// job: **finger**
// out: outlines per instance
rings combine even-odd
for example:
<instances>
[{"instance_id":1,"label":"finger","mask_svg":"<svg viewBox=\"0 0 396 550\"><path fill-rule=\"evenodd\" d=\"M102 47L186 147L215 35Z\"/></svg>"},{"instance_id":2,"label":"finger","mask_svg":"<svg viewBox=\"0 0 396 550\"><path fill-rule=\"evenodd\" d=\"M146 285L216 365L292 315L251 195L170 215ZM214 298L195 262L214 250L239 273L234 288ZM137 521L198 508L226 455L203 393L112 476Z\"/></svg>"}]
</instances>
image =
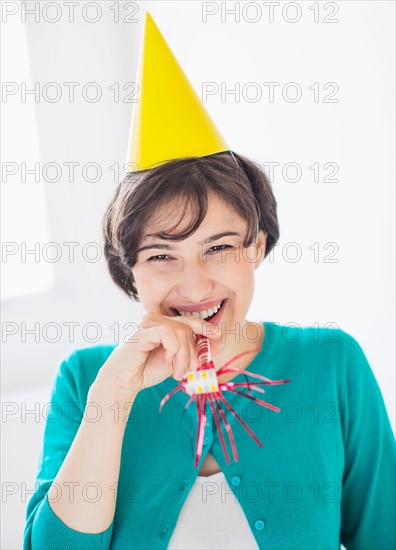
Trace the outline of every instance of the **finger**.
<instances>
[{"instance_id":1,"label":"finger","mask_svg":"<svg viewBox=\"0 0 396 550\"><path fill-rule=\"evenodd\" d=\"M163 316L170 320L184 325L189 327L195 334L199 334L209 337L217 338L221 336L221 330L218 325L214 325L209 322L199 318L191 316Z\"/></svg>"},{"instance_id":2,"label":"finger","mask_svg":"<svg viewBox=\"0 0 396 550\"><path fill-rule=\"evenodd\" d=\"M189 366L190 364L190 352L191 354L189 343L189 335L184 332L180 332L182 333L178 334L180 346L179 351L176 355L176 359L175 366L177 375L183 378L186 372L190 370Z\"/></svg>"},{"instance_id":3,"label":"finger","mask_svg":"<svg viewBox=\"0 0 396 550\"><path fill-rule=\"evenodd\" d=\"M159 324L157 325L141 329L137 335L138 344L138 348L143 351L151 351L160 346L161 344L164 348L167 356L173 355L179 351L179 341L174 331L171 327Z\"/></svg>"},{"instance_id":4,"label":"finger","mask_svg":"<svg viewBox=\"0 0 396 550\"><path fill-rule=\"evenodd\" d=\"M188 371L196 371L198 368L198 355L196 346L195 341L194 341L190 338L189 337L188 341L190 352L190 361L188 369Z\"/></svg>"},{"instance_id":5,"label":"finger","mask_svg":"<svg viewBox=\"0 0 396 550\"><path fill-rule=\"evenodd\" d=\"M198 366L198 356L197 352L196 341L194 337L197 332L196 330L195 333L191 325L191 320L189 321L182 320L181 322L177 323L178 325L183 324L183 327L188 328L192 331L191 337L188 339L190 347L190 365L189 370L197 370ZM210 350L215 354L219 353L220 349L220 342L219 338L208 335L209 343ZM218 326L214 326L208 323L201 319L196 318L194 322L196 329L198 320L198 327L201 327L202 322L209 327L217 329L216 332L210 331L214 336L221 336L221 331ZM176 319L173 317L169 318L173 321ZM180 315L177 320L181 319ZM209 332L207 331L201 331L204 332Z\"/></svg>"}]
</instances>

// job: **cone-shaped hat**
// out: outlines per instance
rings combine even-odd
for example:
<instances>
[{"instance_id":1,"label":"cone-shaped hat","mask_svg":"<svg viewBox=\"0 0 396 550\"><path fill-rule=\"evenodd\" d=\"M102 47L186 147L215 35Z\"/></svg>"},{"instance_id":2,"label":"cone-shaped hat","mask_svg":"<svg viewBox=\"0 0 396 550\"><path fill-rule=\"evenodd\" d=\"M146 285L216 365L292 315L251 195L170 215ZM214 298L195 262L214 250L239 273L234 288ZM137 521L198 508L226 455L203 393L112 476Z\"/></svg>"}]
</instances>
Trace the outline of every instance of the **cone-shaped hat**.
<instances>
[{"instance_id":1,"label":"cone-shaped hat","mask_svg":"<svg viewBox=\"0 0 396 550\"><path fill-rule=\"evenodd\" d=\"M134 105L128 150L127 162L136 164L135 170L143 170L173 159L191 156L204 156L230 150L207 112L149 13L146 14L143 44L139 64L139 101Z\"/></svg>"}]
</instances>

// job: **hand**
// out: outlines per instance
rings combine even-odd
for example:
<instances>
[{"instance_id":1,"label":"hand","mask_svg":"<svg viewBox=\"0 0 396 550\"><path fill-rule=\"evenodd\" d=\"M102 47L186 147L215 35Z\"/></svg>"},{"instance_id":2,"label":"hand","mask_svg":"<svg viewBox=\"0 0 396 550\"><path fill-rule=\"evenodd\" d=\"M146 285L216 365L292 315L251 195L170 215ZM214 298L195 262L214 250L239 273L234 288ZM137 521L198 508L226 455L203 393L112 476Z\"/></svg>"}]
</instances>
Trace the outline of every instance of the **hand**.
<instances>
[{"instance_id":1,"label":"hand","mask_svg":"<svg viewBox=\"0 0 396 550\"><path fill-rule=\"evenodd\" d=\"M199 318L191 316L178 316L174 317L148 312L139 323L138 331L130 335L119 345L113 351L101 369L107 376L115 391L122 394L135 393L141 390L158 384L170 376L178 380L182 379L186 372L198 370L198 359L194 334L203 334L209 338L211 349L215 354L219 352L221 331L219 327Z\"/></svg>"}]
</instances>

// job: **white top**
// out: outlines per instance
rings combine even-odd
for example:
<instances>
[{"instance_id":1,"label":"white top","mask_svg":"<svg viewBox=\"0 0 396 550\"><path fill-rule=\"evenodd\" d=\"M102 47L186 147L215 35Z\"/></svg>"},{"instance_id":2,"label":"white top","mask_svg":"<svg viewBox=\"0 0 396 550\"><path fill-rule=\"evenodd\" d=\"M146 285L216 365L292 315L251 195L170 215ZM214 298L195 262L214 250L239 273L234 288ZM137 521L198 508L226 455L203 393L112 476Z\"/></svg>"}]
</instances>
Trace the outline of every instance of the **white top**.
<instances>
[{"instance_id":1,"label":"white top","mask_svg":"<svg viewBox=\"0 0 396 550\"><path fill-rule=\"evenodd\" d=\"M169 542L168 549L175 550L200 549L224 549L247 550L259 548L249 526L247 519L237 498L229 486L222 471L207 477L198 475L188 495L179 515L175 529Z\"/></svg>"}]
</instances>

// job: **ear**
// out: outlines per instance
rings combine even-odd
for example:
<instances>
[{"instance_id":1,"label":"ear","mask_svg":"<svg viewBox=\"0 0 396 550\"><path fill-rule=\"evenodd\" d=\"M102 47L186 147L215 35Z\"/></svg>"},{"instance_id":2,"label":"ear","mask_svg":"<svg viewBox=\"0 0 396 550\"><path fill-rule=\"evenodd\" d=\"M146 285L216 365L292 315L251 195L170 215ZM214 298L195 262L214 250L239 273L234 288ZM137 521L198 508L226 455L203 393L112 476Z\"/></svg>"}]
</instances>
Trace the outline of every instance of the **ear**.
<instances>
[{"instance_id":1,"label":"ear","mask_svg":"<svg viewBox=\"0 0 396 550\"><path fill-rule=\"evenodd\" d=\"M260 266L264 258L266 248L266 244L267 236L264 232L263 230L260 230L258 234L256 244L257 250L256 259L254 267L256 269Z\"/></svg>"}]
</instances>

